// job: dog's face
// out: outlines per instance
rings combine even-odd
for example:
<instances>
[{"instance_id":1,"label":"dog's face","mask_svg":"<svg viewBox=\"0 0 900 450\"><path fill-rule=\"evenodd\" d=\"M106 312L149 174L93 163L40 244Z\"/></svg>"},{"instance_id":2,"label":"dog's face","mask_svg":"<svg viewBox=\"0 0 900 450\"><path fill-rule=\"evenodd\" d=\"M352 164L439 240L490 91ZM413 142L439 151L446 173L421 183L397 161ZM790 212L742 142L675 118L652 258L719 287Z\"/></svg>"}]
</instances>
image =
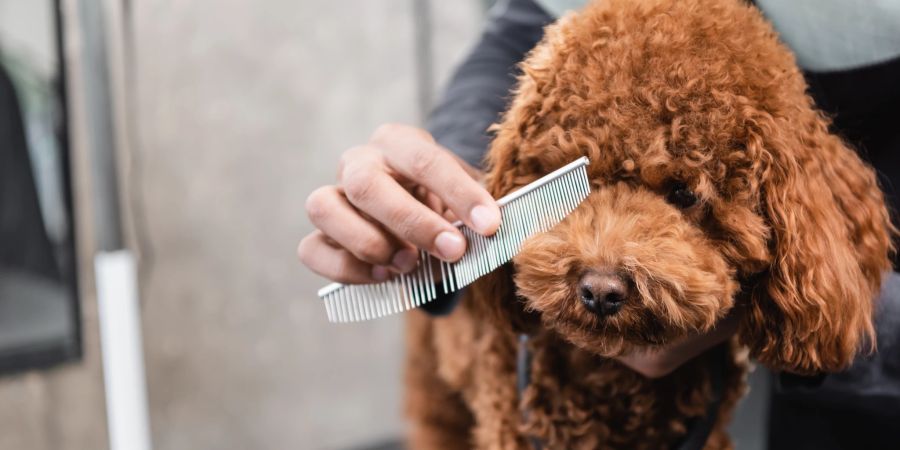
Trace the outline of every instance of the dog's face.
<instances>
[{"instance_id":1,"label":"dog's face","mask_svg":"<svg viewBox=\"0 0 900 450\"><path fill-rule=\"evenodd\" d=\"M815 111L793 59L758 12L733 0L656 1L608 0L555 24L525 62L516 97L497 131L489 157L488 185L495 195L502 195L586 154L593 193L555 229L529 239L514 261L516 290L525 310L539 313L543 324L576 345L602 355L614 355L631 348L664 345L682 336L707 331L736 305L744 310L740 336L758 358L772 367L804 372L844 368L870 333L872 304L888 261L890 224L873 172L827 130L827 122Z\"/></svg>"}]
</instances>

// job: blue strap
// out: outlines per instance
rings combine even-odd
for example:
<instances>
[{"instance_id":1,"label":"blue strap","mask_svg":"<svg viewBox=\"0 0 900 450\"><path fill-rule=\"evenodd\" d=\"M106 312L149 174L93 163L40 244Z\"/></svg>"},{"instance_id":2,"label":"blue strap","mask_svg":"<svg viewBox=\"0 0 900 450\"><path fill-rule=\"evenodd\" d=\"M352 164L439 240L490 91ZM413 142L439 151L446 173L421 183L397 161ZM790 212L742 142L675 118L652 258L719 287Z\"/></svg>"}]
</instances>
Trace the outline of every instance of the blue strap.
<instances>
[{"instance_id":1,"label":"blue strap","mask_svg":"<svg viewBox=\"0 0 900 450\"><path fill-rule=\"evenodd\" d=\"M679 445L675 447L678 450L698 450L703 449L709 437L718 418L718 413L724 396L725 384L725 360L728 356L728 353L724 348L711 350L717 354L712 360L711 366L709 368L711 377L712 391L712 397L707 408L706 415L693 420L688 433Z\"/></svg>"},{"instance_id":2,"label":"blue strap","mask_svg":"<svg viewBox=\"0 0 900 450\"><path fill-rule=\"evenodd\" d=\"M529 336L523 333L519 335L517 357L517 389L520 399L522 398L525 390L530 385L531 375L531 355L528 346ZM534 450L541 450L542 446L541 442L536 436L530 436L529 439ZM527 421L528 415L528 410L523 410L523 420Z\"/></svg>"}]
</instances>

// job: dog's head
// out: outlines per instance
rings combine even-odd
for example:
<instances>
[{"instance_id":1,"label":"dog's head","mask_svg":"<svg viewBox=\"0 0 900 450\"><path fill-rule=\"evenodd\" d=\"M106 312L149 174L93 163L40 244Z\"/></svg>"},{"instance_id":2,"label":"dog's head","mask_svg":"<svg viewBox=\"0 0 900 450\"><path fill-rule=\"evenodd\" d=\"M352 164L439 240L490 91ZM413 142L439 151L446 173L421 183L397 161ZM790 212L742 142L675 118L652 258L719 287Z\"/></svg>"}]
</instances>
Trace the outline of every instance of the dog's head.
<instances>
[{"instance_id":1,"label":"dog's head","mask_svg":"<svg viewBox=\"0 0 900 450\"><path fill-rule=\"evenodd\" d=\"M756 358L770 367L804 373L844 368L873 333L871 314L883 271L888 270L891 226L874 173L836 136L829 133L827 120L816 110L791 55L758 11L735 0L604 0L555 23L525 61L514 100L499 125L488 158L488 186L494 195L503 195L581 156L588 155L592 194L554 230L530 238L514 261L516 304L501 304L504 321L512 314L531 315L575 345L602 355L614 355L631 348L663 345L685 335L707 331L732 308L743 308L740 336ZM496 276L480 284L498 282Z\"/></svg>"}]
</instances>

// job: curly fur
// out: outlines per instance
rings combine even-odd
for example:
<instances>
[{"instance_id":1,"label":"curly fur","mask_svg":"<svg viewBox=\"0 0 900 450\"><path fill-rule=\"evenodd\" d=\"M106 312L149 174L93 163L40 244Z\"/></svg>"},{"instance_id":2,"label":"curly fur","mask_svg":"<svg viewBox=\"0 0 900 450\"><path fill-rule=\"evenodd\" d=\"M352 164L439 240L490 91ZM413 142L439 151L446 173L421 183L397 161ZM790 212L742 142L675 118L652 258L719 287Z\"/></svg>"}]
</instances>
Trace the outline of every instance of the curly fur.
<instances>
[{"instance_id":1,"label":"curly fur","mask_svg":"<svg viewBox=\"0 0 900 450\"><path fill-rule=\"evenodd\" d=\"M594 189L585 202L553 230L529 239L511 266L477 281L455 313L439 320L412 313L409 326L408 402L414 448L529 448L529 437L536 437L548 448L668 448L683 438L692 419L703 415L711 394L708 361L719 352L727 353L726 396L707 448L730 448L724 426L743 391L747 354L772 369L807 374L845 369L859 351L873 349L872 304L889 263L893 229L873 172L841 139L828 131L829 122L815 107L794 59L756 9L735 0L602 0L556 22L526 59L513 102L498 126L488 157L487 187L499 197L584 154L590 158L589 175ZM659 379L647 379L609 358L625 352L664 346L684 337L707 331L734 308L742 310L739 335ZM605 318L588 312L577 299L579 274L593 268L611 269L629 279L633 287L620 312ZM520 398L515 389L516 334L531 333L533 382ZM683 208L669 201L674 186L685 186L697 195L697 204Z\"/></svg>"}]
</instances>

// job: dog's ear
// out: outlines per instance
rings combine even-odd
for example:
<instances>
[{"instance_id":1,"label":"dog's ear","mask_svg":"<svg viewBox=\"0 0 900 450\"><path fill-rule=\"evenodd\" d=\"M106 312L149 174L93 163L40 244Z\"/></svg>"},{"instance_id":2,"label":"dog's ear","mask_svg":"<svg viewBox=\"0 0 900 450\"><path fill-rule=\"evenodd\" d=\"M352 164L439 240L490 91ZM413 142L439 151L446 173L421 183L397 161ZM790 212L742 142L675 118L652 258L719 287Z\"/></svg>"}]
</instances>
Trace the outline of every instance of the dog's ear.
<instances>
[{"instance_id":1,"label":"dog's ear","mask_svg":"<svg viewBox=\"0 0 900 450\"><path fill-rule=\"evenodd\" d=\"M519 67L521 71L512 93L513 97L500 122L491 126L490 130L494 135L485 162L487 169L485 181L487 189L496 197L504 195L571 161L570 156L560 151L558 155L548 154L547 129L556 125L556 120L547 118L558 112L558 108L546 100L558 97L553 92L557 87L555 74L563 64L558 60L565 59L567 43L566 30L579 17L574 13L568 13L546 28L542 40L529 53Z\"/></svg>"},{"instance_id":2,"label":"dog's ear","mask_svg":"<svg viewBox=\"0 0 900 450\"><path fill-rule=\"evenodd\" d=\"M809 110L776 118L762 112L754 118L747 149L764 161L761 209L771 228L771 265L754 289L741 333L742 340L760 362L774 369L803 374L841 370L849 365L859 350L874 349L873 306L880 289L882 274L890 268L891 236L894 231L874 171L836 136L829 133L827 120L811 108L811 100Z\"/></svg>"},{"instance_id":3,"label":"dog's ear","mask_svg":"<svg viewBox=\"0 0 900 450\"><path fill-rule=\"evenodd\" d=\"M562 153L557 159L547 157L545 148L539 144L537 138L547 125L544 98L552 77L554 59L559 57L558 49L563 43L562 26L576 16L571 13L547 28L543 40L529 54L525 61L520 65L522 72L514 89L512 102L499 123L489 128L494 135L485 162L487 169L484 181L487 189L495 198L501 197L568 162ZM497 270L475 281L469 289L469 297L477 314L486 318L500 329L509 327L516 332L528 332L534 329L539 320L536 314L526 311L524 303L516 297L512 264L507 264Z\"/></svg>"}]
</instances>

